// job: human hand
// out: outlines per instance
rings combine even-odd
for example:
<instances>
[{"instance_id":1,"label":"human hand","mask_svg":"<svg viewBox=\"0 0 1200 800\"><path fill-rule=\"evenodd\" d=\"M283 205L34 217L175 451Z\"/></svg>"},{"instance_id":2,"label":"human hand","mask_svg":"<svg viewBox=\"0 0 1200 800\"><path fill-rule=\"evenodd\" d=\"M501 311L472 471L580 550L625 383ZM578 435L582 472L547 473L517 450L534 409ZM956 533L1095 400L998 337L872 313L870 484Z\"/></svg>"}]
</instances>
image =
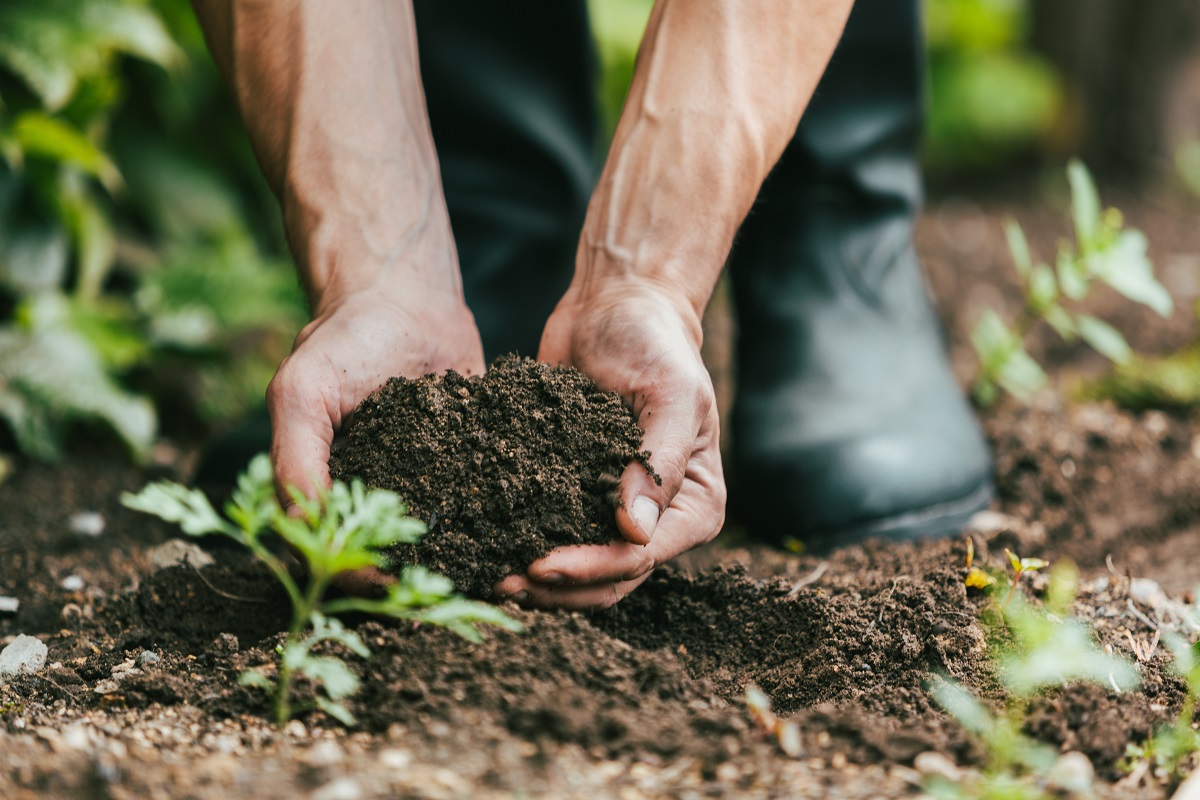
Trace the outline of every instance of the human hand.
<instances>
[{"instance_id":1,"label":"human hand","mask_svg":"<svg viewBox=\"0 0 1200 800\"><path fill-rule=\"evenodd\" d=\"M646 579L655 567L690 549L710 541L723 525L726 495L719 449L719 425L711 380L700 356L700 322L691 306L651 283L628 278L596 287L572 286L546 324L538 359L576 367L594 379L602 389L618 392L633 411L645 433L643 443L661 486L637 462L629 464L621 476L617 524L623 540L604 545L561 546L529 566L525 575L512 575L497 584L496 593L536 607L587 609L610 607Z\"/></svg>"},{"instance_id":2,"label":"human hand","mask_svg":"<svg viewBox=\"0 0 1200 800\"><path fill-rule=\"evenodd\" d=\"M399 300L374 291L354 293L327 306L297 337L292 353L282 362L266 393L272 426L271 458L275 468L277 495L287 511L295 504L284 487L292 486L313 497L318 488L330 486L328 462L333 439L360 401L391 377L401 375L415 377L452 368L464 374L482 373L485 359L473 317L457 293L414 292ZM338 586L354 594L371 594L394 579L375 569L339 575Z\"/></svg>"}]
</instances>

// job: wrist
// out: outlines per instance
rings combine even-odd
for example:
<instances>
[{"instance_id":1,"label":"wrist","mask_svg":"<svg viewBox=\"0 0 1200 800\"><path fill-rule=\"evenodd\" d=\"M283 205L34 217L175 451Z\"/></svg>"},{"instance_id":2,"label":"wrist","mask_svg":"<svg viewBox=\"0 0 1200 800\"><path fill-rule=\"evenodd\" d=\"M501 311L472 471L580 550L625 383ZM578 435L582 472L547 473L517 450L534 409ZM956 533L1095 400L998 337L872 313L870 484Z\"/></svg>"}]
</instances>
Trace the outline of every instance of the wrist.
<instances>
[{"instance_id":1,"label":"wrist","mask_svg":"<svg viewBox=\"0 0 1200 800\"><path fill-rule=\"evenodd\" d=\"M348 213L336 203L310 201L289 190L283 201L284 218L289 241L314 317L352 295L376 294L380 299L400 301L407 297L439 294L462 301L462 288L455 247L444 205L439 202L431 209L395 209L393 213Z\"/></svg>"}]
</instances>

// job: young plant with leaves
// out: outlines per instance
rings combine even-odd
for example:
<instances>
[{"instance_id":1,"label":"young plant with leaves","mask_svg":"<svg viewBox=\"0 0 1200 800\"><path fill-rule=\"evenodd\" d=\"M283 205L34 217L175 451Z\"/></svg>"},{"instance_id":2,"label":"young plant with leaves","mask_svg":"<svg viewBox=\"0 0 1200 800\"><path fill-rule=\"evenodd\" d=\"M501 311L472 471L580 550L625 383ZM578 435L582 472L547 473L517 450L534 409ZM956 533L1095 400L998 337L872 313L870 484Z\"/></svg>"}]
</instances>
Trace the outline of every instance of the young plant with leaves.
<instances>
[{"instance_id":1,"label":"young plant with leaves","mask_svg":"<svg viewBox=\"0 0 1200 800\"><path fill-rule=\"evenodd\" d=\"M1069 342L1080 339L1117 364L1128 362L1133 353L1121 333L1107 323L1072 307L1087 298L1097 283L1106 284L1128 299L1146 305L1164 317L1171 313L1173 305L1170 295L1156 279L1147 252L1147 238L1138 230L1124 227L1121 212L1112 208L1103 211L1095 185L1083 163L1073 159L1066 170L1071 190L1075 241L1060 245L1054 267L1033 260L1024 232L1014 220L1005 227L1008 245L1025 298L1024 310L1010 326L993 310L987 310L970 335L980 365L972 392L979 405L991 406L1003 390L1026 402L1046 382L1046 374L1025 348L1025 339L1034 327L1043 321Z\"/></svg>"},{"instance_id":2,"label":"young plant with leaves","mask_svg":"<svg viewBox=\"0 0 1200 800\"><path fill-rule=\"evenodd\" d=\"M993 713L965 687L949 678L941 678L928 685L933 698L969 733L978 738L988 759L982 771L958 784L933 776L925 784L926 793L940 800L1037 800L1054 796L1046 784L1059 755L1053 748L1030 737L1024 732L1030 702L1041 692L1076 682L1094 683L1121 692L1136 687L1139 678L1131 663L1098 647L1088 626L1069 615L1077 590L1077 574L1070 564L1060 564L1052 574L1046 590L1044 608L1037 608L1015 589L1021 573L1044 567L1046 563L1030 564L1006 550L1015 574L1005 605L994 607L1000 613L983 618L992 621L989 637L997 678L1007 697L1002 711ZM1000 583L994 579L985 585L993 591Z\"/></svg>"},{"instance_id":3,"label":"young plant with leaves","mask_svg":"<svg viewBox=\"0 0 1200 800\"><path fill-rule=\"evenodd\" d=\"M320 643L338 643L365 659L371 652L356 633L343 627L332 615L349 611L443 626L472 641L482 640L477 624L487 624L518 632L522 627L496 607L456 596L450 580L418 566L407 566L382 598L326 597L334 576L347 571L388 565L382 549L394 544L416 542L425 532L424 524L410 517L400 497L391 491L365 488L361 482L337 483L314 499L290 490L300 512L295 518L285 513L275 497L271 464L267 455L258 455L240 477L223 519L200 491L167 481L152 483L137 494L123 494L122 504L177 524L188 536L223 535L245 546L274 574L291 599L292 617L273 679L263 670L248 670L239 678L244 685L260 686L274 693L275 720L281 725L299 710L293 703L292 684L301 675L320 687L314 705L349 726L355 719L341 702L358 690L359 680L341 658L312 652ZM276 533L307 563L307 583L298 582L262 539L267 532Z\"/></svg>"}]
</instances>

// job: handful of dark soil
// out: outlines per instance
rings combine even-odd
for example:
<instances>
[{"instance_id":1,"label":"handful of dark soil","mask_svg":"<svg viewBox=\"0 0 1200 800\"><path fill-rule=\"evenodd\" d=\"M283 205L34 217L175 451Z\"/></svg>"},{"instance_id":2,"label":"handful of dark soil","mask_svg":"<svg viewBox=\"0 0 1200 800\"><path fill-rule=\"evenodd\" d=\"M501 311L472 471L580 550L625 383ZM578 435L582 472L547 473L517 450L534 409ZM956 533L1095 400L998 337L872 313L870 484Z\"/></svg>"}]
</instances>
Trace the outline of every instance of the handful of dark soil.
<instances>
[{"instance_id":1,"label":"handful of dark soil","mask_svg":"<svg viewBox=\"0 0 1200 800\"><path fill-rule=\"evenodd\" d=\"M429 523L429 531L419 544L397 547L392 554L398 564L416 563L451 577L460 591L479 597L490 597L494 583L508 574L524 571L530 563L558 545L602 544L620 537L615 522L618 478L631 459L649 468L646 453L639 452L643 432L617 394L603 392L581 372L507 355L497 360L483 376L465 377L454 372L415 379L393 378L359 405L345 439L335 444L329 463L334 479L360 478L369 486L395 490L408 504L412 515Z\"/></svg>"}]
</instances>

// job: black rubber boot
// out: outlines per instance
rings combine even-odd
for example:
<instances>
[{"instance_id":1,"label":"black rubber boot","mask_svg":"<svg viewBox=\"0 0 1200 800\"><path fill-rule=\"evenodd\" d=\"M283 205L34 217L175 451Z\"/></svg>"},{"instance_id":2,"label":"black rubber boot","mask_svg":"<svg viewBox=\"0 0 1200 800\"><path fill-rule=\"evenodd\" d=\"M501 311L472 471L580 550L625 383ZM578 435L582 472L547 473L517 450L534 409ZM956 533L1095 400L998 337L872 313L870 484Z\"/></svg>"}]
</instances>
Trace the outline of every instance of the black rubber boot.
<instances>
[{"instance_id":1,"label":"black rubber boot","mask_svg":"<svg viewBox=\"0 0 1200 800\"><path fill-rule=\"evenodd\" d=\"M778 542L792 536L816 551L873 537L904 539L952 534L991 499L990 456L977 422L948 366L940 325L926 290L912 244L913 223L923 195L916 157L922 108L918 3L899 0L858 0L841 42L794 139L765 185L734 246L730 266L739 319L738 388L733 414L733 512L755 536Z\"/></svg>"}]
</instances>

